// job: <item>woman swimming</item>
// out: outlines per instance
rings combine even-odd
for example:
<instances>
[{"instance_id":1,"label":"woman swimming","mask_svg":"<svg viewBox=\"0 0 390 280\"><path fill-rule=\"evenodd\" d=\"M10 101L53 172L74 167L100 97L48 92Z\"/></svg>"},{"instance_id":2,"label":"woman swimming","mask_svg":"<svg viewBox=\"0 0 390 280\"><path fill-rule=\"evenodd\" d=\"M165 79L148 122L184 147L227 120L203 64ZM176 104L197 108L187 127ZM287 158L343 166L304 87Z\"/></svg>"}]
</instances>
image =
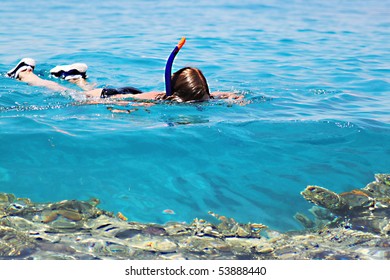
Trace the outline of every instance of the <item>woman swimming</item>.
<instances>
[{"instance_id":1,"label":"woman swimming","mask_svg":"<svg viewBox=\"0 0 390 280\"><path fill-rule=\"evenodd\" d=\"M226 99L241 99L243 96L227 92L216 92L210 93L208 85L205 77L199 69L191 67L185 67L176 72L171 76L170 69L166 70L166 76L171 78L166 88L166 92L144 92L133 87L113 88L103 88L91 89L91 87L86 81L87 64L77 63L71 65L57 66L50 71L53 76L64 79L76 84L84 91L80 92L90 98L111 99L109 100L118 99L130 98L138 100L163 100L179 102L195 102L206 101L215 98ZM6 74L10 77L16 78L33 86L42 86L57 91L67 91L69 89L53 81L45 80L39 77L33 72L36 64L34 60L30 58L24 58L11 70ZM173 59L167 62L167 66L171 66ZM102 100L102 104L107 102Z\"/></svg>"}]
</instances>

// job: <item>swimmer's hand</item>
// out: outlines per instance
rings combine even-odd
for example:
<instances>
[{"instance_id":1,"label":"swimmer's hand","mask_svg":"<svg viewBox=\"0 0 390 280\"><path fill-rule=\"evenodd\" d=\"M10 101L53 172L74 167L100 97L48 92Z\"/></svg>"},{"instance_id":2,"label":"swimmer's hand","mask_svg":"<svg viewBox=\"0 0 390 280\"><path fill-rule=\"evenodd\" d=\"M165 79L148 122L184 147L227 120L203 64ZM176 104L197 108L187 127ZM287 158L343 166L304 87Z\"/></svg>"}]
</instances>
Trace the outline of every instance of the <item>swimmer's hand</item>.
<instances>
[{"instance_id":1,"label":"swimmer's hand","mask_svg":"<svg viewBox=\"0 0 390 280\"><path fill-rule=\"evenodd\" d=\"M244 96L243 95L239 95L231 92L212 92L211 95L213 98L218 99L229 99L240 100L244 98Z\"/></svg>"},{"instance_id":2,"label":"swimmer's hand","mask_svg":"<svg viewBox=\"0 0 390 280\"><path fill-rule=\"evenodd\" d=\"M107 107L107 109L113 113L124 113L129 114L134 112L138 110L137 108L131 109L116 109L112 107Z\"/></svg>"}]
</instances>

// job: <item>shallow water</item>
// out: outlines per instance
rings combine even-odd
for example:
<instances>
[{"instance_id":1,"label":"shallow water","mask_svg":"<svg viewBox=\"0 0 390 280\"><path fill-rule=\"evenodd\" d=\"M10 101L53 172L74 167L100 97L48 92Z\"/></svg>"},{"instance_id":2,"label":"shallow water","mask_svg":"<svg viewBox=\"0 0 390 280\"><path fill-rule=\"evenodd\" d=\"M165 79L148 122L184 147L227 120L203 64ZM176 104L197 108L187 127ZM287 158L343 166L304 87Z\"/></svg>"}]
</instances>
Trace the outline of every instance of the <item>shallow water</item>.
<instances>
[{"instance_id":1,"label":"shallow water","mask_svg":"<svg viewBox=\"0 0 390 280\"><path fill-rule=\"evenodd\" d=\"M301 228L292 216L311 207L298 193L309 184L316 184L339 192L362 187L373 178L373 174L389 172L390 156L390 84L389 73L390 7L383 1L307 1L223 1L185 3L181 1L107 1L91 4L78 1L39 1L31 8L28 1L7 1L0 2L0 142L0 191L31 197L35 202L100 197L103 208L124 213L130 219L144 222L189 221L195 217L206 217L209 210L244 222L257 221L280 230ZM89 80L99 86L134 86L146 90L164 90L163 73L166 58L181 36L187 36L187 42L175 61L174 70L190 65L202 68L212 90L237 91L244 93L250 104L241 106L219 102L197 105L171 105L161 104L129 114L112 114L104 105L76 106L71 96L29 86L3 76L21 57L33 57L37 62L36 73L50 80L49 71L55 65L79 61L89 64ZM161 212L171 208L176 215L166 215Z\"/></svg>"}]
</instances>

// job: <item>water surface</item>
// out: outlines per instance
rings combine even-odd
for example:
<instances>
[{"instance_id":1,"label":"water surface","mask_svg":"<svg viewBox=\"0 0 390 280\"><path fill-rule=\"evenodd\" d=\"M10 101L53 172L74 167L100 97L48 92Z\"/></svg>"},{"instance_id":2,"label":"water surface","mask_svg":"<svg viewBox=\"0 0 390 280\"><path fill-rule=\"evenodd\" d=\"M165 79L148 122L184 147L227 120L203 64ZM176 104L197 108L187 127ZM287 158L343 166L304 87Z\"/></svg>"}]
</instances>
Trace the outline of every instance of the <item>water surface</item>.
<instances>
[{"instance_id":1,"label":"water surface","mask_svg":"<svg viewBox=\"0 0 390 280\"><path fill-rule=\"evenodd\" d=\"M292 216L311 207L299 194L309 183L340 191L362 187L373 179L373 173L389 172L390 160L390 98L390 67L389 45L390 9L387 1L278 1L199 1L191 3L179 1L107 1L96 3L77 1L36 1L31 8L30 1L5 1L0 2L0 148L0 191L30 197L36 201L100 198L102 207L115 212L121 211L131 220L163 223L169 220L190 221L195 217L207 217L208 210L243 221L261 222L280 230L301 228ZM187 43L175 60L174 71L187 65L202 68L212 90L233 91L243 93L250 104L243 106L214 102L198 105L173 105L161 104L129 114L113 114L103 105L75 105L73 97L26 85L3 75L23 57L33 57L37 62L36 72L43 77L57 81L48 75L50 69L58 64L81 62L89 64L89 81L100 86L134 86L146 90L164 90L163 71L167 56L181 36L187 36ZM166 215L161 212L171 208L176 215Z\"/></svg>"}]
</instances>

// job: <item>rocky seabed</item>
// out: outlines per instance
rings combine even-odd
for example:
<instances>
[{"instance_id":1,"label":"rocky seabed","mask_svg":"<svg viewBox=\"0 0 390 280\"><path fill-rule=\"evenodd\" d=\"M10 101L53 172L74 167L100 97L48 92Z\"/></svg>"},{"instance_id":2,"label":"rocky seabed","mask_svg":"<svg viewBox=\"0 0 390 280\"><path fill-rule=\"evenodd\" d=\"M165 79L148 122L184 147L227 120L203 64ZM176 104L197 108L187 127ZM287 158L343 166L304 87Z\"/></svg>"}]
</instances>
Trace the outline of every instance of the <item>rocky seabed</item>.
<instances>
[{"instance_id":1,"label":"rocky seabed","mask_svg":"<svg viewBox=\"0 0 390 280\"><path fill-rule=\"evenodd\" d=\"M390 259L390 240L388 234L390 230L389 215L390 195L390 174L377 174L374 181L364 188L341 194L316 186L308 186L302 193L303 197L314 204L311 210L314 220L298 212L295 217L306 230L290 232L277 232L260 223L241 224L233 219L210 212L210 218L213 222L195 218L192 223L181 223L171 222L163 225L129 222L120 212L116 215L98 208L98 200L83 201L69 200L53 203L35 203L25 198L17 198L12 194L0 193L0 258L4 259L77 260L108 259L121 260L126 259L149 260L274 260L293 260L322 259L337 260L372 259L385 260Z\"/></svg>"}]
</instances>

